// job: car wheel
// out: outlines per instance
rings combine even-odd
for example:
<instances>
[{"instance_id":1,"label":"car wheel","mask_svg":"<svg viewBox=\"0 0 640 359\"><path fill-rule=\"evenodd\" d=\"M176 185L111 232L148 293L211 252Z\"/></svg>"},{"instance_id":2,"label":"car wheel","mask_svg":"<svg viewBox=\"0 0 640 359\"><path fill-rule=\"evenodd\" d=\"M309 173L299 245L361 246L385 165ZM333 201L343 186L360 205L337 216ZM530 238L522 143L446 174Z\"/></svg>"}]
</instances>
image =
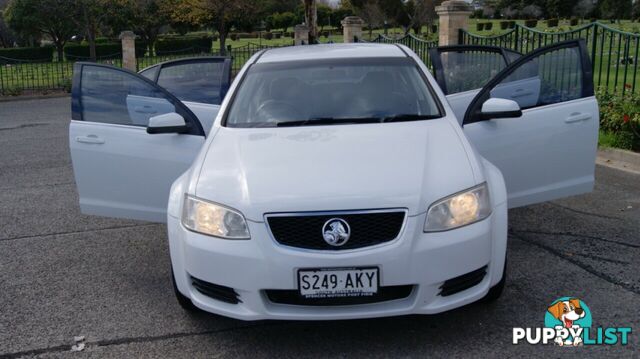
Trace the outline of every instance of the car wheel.
<instances>
[{"instance_id":1,"label":"car wheel","mask_svg":"<svg viewBox=\"0 0 640 359\"><path fill-rule=\"evenodd\" d=\"M499 299L504 289L506 281L507 273L507 265L505 259L505 263L502 278L497 284L490 288L489 292L482 298L482 302L489 303L493 302Z\"/></svg>"},{"instance_id":2,"label":"car wheel","mask_svg":"<svg viewBox=\"0 0 640 359\"><path fill-rule=\"evenodd\" d=\"M184 295L178 290L175 279L174 273L172 268L171 276L174 292L177 300L180 306L185 310L189 312L200 312L201 310L195 306L191 300L191 299Z\"/></svg>"}]
</instances>

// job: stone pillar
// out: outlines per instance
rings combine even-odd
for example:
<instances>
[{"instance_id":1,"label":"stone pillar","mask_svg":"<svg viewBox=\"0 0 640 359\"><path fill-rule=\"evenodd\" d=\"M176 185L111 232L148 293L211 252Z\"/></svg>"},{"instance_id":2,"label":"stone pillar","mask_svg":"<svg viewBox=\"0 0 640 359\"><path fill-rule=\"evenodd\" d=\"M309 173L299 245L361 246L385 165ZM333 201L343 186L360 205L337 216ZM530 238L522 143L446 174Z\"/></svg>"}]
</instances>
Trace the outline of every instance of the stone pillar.
<instances>
[{"instance_id":1,"label":"stone pillar","mask_svg":"<svg viewBox=\"0 0 640 359\"><path fill-rule=\"evenodd\" d=\"M362 30L364 22L360 17L354 16L349 16L344 18L341 22L343 29L343 43L351 43L359 41L362 39Z\"/></svg>"},{"instance_id":2,"label":"stone pillar","mask_svg":"<svg viewBox=\"0 0 640 359\"><path fill-rule=\"evenodd\" d=\"M298 46L301 45L308 45L309 43L309 28L307 25L303 24L299 24L294 27L294 45Z\"/></svg>"},{"instance_id":3,"label":"stone pillar","mask_svg":"<svg viewBox=\"0 0 640 359\"><path fill-rule=\"evenodd\" d=\"M122 67L129 70L136 72L137 70L136 60L135 45L135 41L136 35L131 31L123 31L119 37L122 43Z\"/></svg>"},{"instance_id":4,"label":"stone pillar","mask_svg":"<svg viewBox=\"0 0 640 359\"><path fill-rule=\"evenodd\" d=\"M445 2L435 8L436 12L439 16L439 46L454 45L458 44L459 36L459 29L468 29L468 20L472 10L470 6L464 1L456 0L443 1Z\"/></svg>"}]
</instances>

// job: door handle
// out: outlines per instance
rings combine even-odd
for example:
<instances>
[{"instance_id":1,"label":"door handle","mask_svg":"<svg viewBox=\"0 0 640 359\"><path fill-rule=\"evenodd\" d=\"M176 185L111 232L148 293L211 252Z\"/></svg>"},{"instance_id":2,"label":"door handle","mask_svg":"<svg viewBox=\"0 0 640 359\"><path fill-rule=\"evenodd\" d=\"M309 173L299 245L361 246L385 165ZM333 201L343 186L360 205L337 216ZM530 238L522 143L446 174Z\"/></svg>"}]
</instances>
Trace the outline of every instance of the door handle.
<instances>
[{"instance_id":1,"label":"door handle","mask_svg":"<svg viewBox=\"0 0 640 359\"><path fill-rule=\"evenodd\" d=\"M571 123L589 120L592 118L592 115L587 113L572 113L570 116L565 119L566 124L567 123Z\"/></svg>"},{"instance_id":2,"label":"door handle","mask_svg":"<svg viewBox=\"0 0 640 359\"><path fill-rule=\"evenodd\" d=\"M86 136L77 136L76 139L77 142L91 144L103 144L105 143L104 139L102 139L95 135L90 135Z\"/></svg>"}]
</instances>

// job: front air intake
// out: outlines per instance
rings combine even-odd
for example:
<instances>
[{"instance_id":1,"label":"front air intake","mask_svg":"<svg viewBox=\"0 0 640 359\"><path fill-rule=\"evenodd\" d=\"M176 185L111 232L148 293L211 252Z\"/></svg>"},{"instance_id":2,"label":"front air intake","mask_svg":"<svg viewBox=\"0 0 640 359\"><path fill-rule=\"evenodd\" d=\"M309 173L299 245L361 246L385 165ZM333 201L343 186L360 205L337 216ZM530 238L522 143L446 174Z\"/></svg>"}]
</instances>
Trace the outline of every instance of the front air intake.
<instances>
[{"instance_id":1,"label":"front air intake","mask_svg":"<svg viewBox=\"0 0 640 359\"><path fill-rule=\"evenodd\" d=\"M440 289L439 295L444 297L452 295L470 288L478 284L482 281L485 276L487 272L487 266L462 275L448 280L444 282Z\"/></svg>"},{"instance_id":2,"label":"front air intake","mask_svg":"<svg viewBox=\"0 0 640 359\"><path fill-rule=\"evenodd\" d=\"M241 302L239 295L233 288L228 287L211 283L192 277L191 278L193 287L199 292L207 296L217 300L232 304L237 304Z\"/></svg>"}]
</instances>

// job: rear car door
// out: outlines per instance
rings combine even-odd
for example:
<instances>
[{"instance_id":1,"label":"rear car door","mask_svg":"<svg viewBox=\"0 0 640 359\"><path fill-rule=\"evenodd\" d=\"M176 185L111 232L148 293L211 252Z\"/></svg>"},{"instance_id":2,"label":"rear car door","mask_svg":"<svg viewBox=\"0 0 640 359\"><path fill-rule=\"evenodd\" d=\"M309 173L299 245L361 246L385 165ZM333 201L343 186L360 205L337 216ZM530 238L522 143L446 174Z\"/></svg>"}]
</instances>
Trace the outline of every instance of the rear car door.
<instances>
[{"instance_id":1,"label":"rear car door","mask_svg":"<svg viewBox=\"0 0 640 359\"><path fill-rule=\"evenodd\" d=\"M464 116L463 126L464 132L480 154L499 168L504 176L511 208L591 191L594 183L594 174L599 122L598 104L594 94L591 64L584 40L571 40L539 49L515 61L489 82L472 101ZM509 117L509 113L499 118L483 111L483 106L489 99L499 99L499 103L509 103L521 110L521 117Z\"/></svg>"},{"instance_id":2,"label":"rear car door","mask_svg":"<svg viewBox=\"0 0 640 359\"><path fill-rule=\"evenodd\" d=\"M445 95L457 118L461 122L467 107L480 90L484 86L495 76L515 60L522 56L518 52L495 46L471 45L453 45L429 49L430 56L432 60L434 77Z\"/></svg>"},{"instance_id":3,"label":"rear car door","mask_svg":"<svg viewBox=\"0 0 640 359\"><path fill-rule=\"evenodd\" d=\"M166 221L166 210L170 186L191 164L205 141L205 133L198 119L190 109L169 92L143 76L123 69L92 63L75 63L72 93L72 119L69 131L70 149L77 188L82 212L88 214L162 222ZM185 130L180 133L151 134L147 132L147 124L152 117L174 113L181 116L185 123Z\"/></svg>"}]
</instances>

